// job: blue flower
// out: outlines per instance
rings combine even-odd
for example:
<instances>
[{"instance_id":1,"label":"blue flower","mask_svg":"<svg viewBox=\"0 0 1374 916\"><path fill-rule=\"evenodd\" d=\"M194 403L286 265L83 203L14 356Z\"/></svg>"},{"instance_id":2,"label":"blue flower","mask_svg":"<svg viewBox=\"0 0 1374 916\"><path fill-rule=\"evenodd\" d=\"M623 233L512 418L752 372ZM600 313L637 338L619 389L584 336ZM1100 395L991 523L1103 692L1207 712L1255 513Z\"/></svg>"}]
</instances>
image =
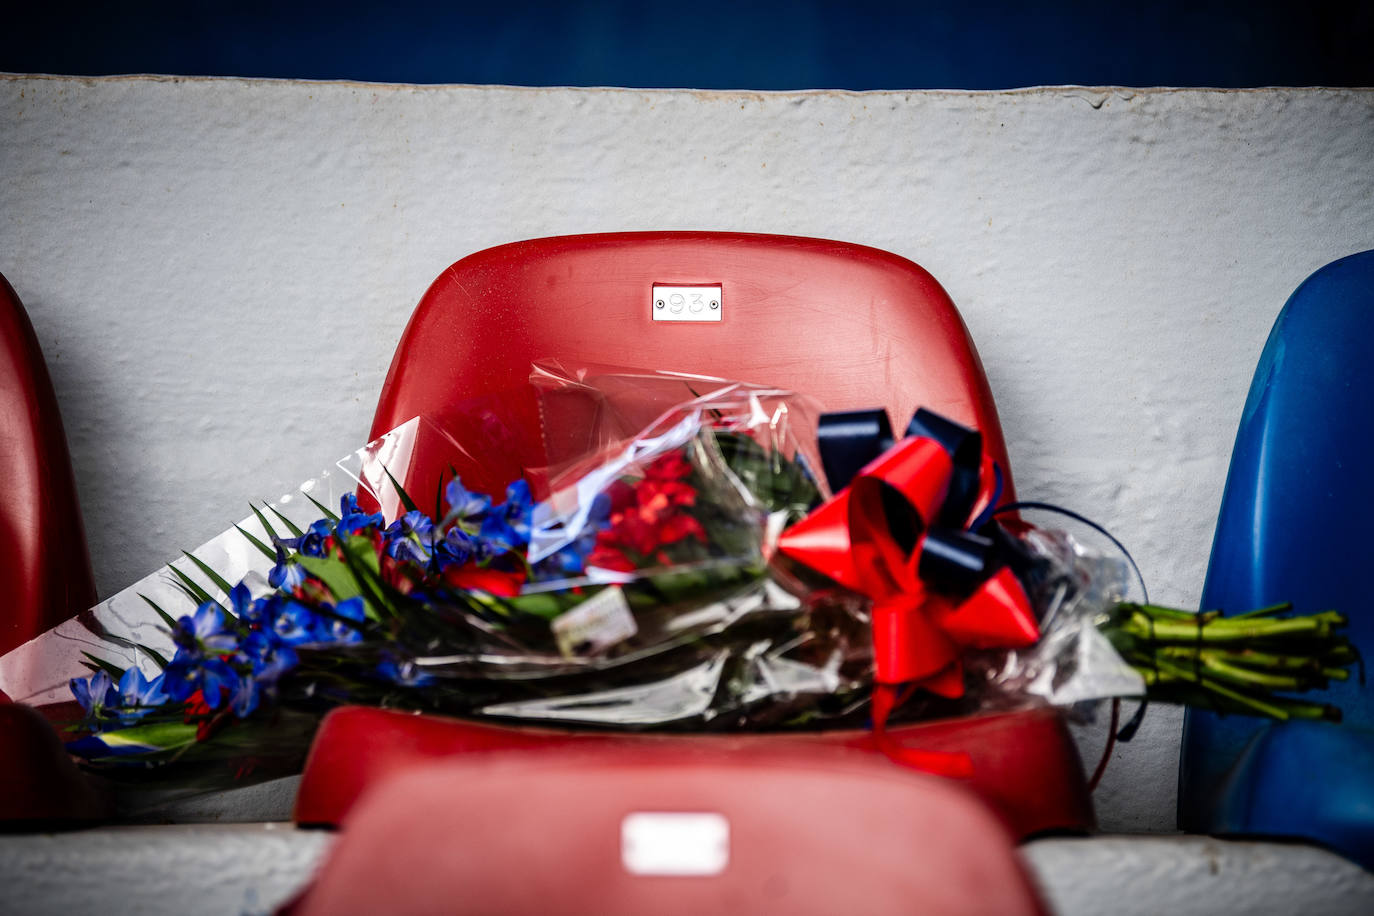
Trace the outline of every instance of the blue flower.
<instances>
[{"instance_id":1,"label":"blue flower","mask_svg":"<svg viewBox=\"0 0 1374 916\"><path fill-rule=\"evenodd\" d=\"M335 619L330 622L330 635L335 643L357 643L363 640L362 627L366 620L364 600L360 597L354 597L338 604L334 609Z\"/></svg>"},{"instance_id":2,"label":"blue flower","mask_svg":"<svg viewBox=\"0 0 1374 916\"><path fill-rule=\"evenodd\" d=\"M274 588L283 589L293 591L303 585L306 577L305 570L300 564L289 560L283 542L277 541L275 545L276 551L276 564L268 574L269 584Z\"/></svg>"},{"instance_id":3,"label":"blue flower","mask_svg":"<svg viewBox=\"0 0 1374 916\"><path fill-rule=\"evenodd\" d=\"M283 644L293 646L324 641L328 639L328 628L317 614L308 606L292 599L279 596L268 611L270 615L270 629Z\"/></svg>"},{"instance_id":4,"label":"blue flower","mask_svg":"<svg viewBox=\"0 0 1374 916\"><path fill-rule=\"evenodd\" d=\"M240 582L231 589L228 596L230 603L230 609L234 616L241 620L248 614L253 604L253 600L250 591L244 583Z\"/></svg>"},{"instance_id":5,"label":"blue flower","mask_svg":"<svg viewBox=\"0 0 1374 916\"><path fill-rule=\"evenodd\" d=\"M521 550L528 546L533 505L527 482L520 478L508 486L504 503L496 507L484 519L478 536L507 550Z\"/></svg>"},{"instance_id":6,"label":"blue flower","mask_svg":"<svg viewBox=\"0 0 1374 916\"><path fill-rule=\"evenodd\" d=\"M392 658L386 658L378 665L377 674L383 678L401 686L410 687L419 687L428 685L434 682L434 676L422 671L409 659L399 662Z\"/></svg>"},{"instance_id":7,"label":"blue flower","mask_svg":"<svg viewBox=\"0 0 1374 916\"><path fill-rule=\"evenodd\" d=\"M201 667L199 674L199 685L207 704L213 709L219 709L227 695L232 695L237 689L239 676L228 663L221 659L215 658L206 660Z\"/></svg>"},{"instance_id":8,"label":"blue flower","mask_svg":"<svg viewBox=\"0 0 1374 916\"><path fill-rule=\"evenodd\" d=\"M470 559L478 559L481 552L481 543L457 526L449 529L443 538L434 544L434 555L440 571L451 565L462 565Z\"/></svg>"},{"instance_id":9,"label":"blue flower","mask_svg":"<svg viewBox=\"0 0 1374 916\"><path fill-rule=\"evenodd\" d=\"M204 656L184 648L179 650L163 671L163 689L174 702L184 702L197 688L197 671Z\"/></svg>"},{"instance_id":10,"label":"blue flower","mask_svg":"<svg viewBox=\"0 0 1374 916\"><path fill-rule=\"evenodd\" d=\"M278 596L274 593L256 599L250 602L240 613L240 621L247 626L250 632L270 628L271 614Z\"/></svg>"},{"instance_id":11,"label":"blue flower","mask_svg":"<svg viewBox=\"0 0 1374 916\"><path fill-rule=\"evenodd\" d=\"M591 506L585 523L576 538L556 552L538 563L532 571L532 577L535 581L568 578L582 575L585 571L587 554L594 548L598 534L608 526L611 504L609 496L603 492L597 494Z\"/></svg>"},{"instance_id":12,"label":"blue flower","mask_svg":"<svg viewBox=\"0 0 1374 916\"><path fill-rule=\"evenodd\" d=\"M337 534L342 537L357 534L367 528L382 526L384 519L380 513L365 513L360 508L355 494L350 492L341 497L340 504L340 518L336 525Z\"/></svg>"},{"instance_id":13,"label":"blue flower","mask_svg":"<svg viewBox=\"0 0 1374 916\"><path fill-rule=\"evenodd\" d=\"M250 667L252 672L241 678L231 700L235 715L241 718L248 717L259 705L263 694L274 691L280 678L299 664L299 657L291 647L281 644L267 631L255 631L243 640L240 653L235 660Z\"/></svg>"},{"instance_id":14,"label":"blue flower","mask_svg":"<svg viewBox=\"0 0 1374 916\"><path fill-rule=\"evenodd\" d=\"M326 541L334 535L334 523L327 519L321 519L311 524L303 535L294 539L283 539L281 543L307 556L322 557L327 555Z\"/></svg>"},{"instance_id":15,"label":"blue flower","mask_svg":"<svg viewBox=\"0 0 1374 916\"><path fill-rule=\"evenodd\" d=\"M423 564L429 561L433 548L433 536L434 524L428 515L418 510L412 510L395 521L385 531L387 554L394 558Z\"/></svg>"},{"instance_id":16,"label":"blue flower","mask_svg":"<svg viewBox=\"0 0 1374 916\"><path fill-rule=\"evenodd\" d=\"M223 704L225 696L234 694L238 687L239 676L229 664L220 658L193 655L181 649L164 670L162 677L162 688L171 699L177 702L185 701L197 690L201 691L207 705L217 710Z\"/></svg>"},{"instance_id":17,"label":"blue flower","mask_svg":"<svg viewBox=\"0 0 1374 916\"><path fill-rule=\"evenodd\" d=\"M293 648L280 642L268 631L255 631L244 639L240 652L236 657L236 661L251 668L253 678L273 685L281 676L295 667L299 662L299 657Z\"/></svg>"},{"instance_id":18,"label":"blue flower","mask_svg":"<svg viewBox=\"0 0 1374 916\"><path fill-rule=\"evenodd\" d=\"M163 705L169 699L163 688L164 674L159 674L151 680L146 679L137 667L133 666L128 669L121 678L118 688L120 710L117 715L122 725L130 725L142 718L154 708Z\"/></svg>"},{"instance_id":19,"label":"blue flower","mask_svg":"<svg viewBox=\"0 0 1374 916\"><path fill-rule=\"evenodd\" d=\"M193 617L180 617L172 633L178 652L164 670L161 686L166 695L176 702L182 702L197 690L201 690L208 705L216 709L223 703L223 694L232 692L237 688L238 676L232 667L219 656L239 651L239 634L226 627L226 615L219 605L211 600L200 604ZM246 614L251 612L247 589L241 584L231 591L231 602Z\"/></svg>"},{"instance_id":20,"label":"blue flower","mask_svg":"<svg viewBox=\"0 0 1374 916\"><path fill-rule=\"evenodd\" d=\"M213 653L233 652L237 647L238 635L225 627L226 617L221 607L215 601L207 601L199 605L193 616L184 616L179 619L172 633L173 639L180 649L187 650L196 655L203 655L208 652Z\"/></svg>"},{"instance_id":21,"label":"blue flower","mask_svg":"<svg viewBox=\"0 0 1374 916\"><path fill-rule=\"evenodd\" d=\"M235 716L241 719L246 718L254 712L260 704L265 685L253 677L240 678L236 689L230 699L230 704Z\"/></svg>"},{"instance_id":22,"label":"blue flower","mask_svg":"<svg viewBox=\"0 0 1374 916\"><path fill-rule=\"evenodd\" d=\"M491 506L491 498L484 494L470 492L464 487L459 479L455 477L446 487L445 496L450 507L444 521L456 521L460 524L466 523L471 526L479 525Z\"/></svg>"},{"instance_id":23,"label":"blue flower","mask_svg":"<svg viewBox=\"0 0 1374 916\"><path fill-rule=\"evenodd\" d=\"M87 718L97 721L107 715L107 710L120 704L121 700L119 692L108 673L102 669L94 674L90 679L74 678L70 680L69 685L76 699L81 706Z\"/></svg>"}]
</instances>

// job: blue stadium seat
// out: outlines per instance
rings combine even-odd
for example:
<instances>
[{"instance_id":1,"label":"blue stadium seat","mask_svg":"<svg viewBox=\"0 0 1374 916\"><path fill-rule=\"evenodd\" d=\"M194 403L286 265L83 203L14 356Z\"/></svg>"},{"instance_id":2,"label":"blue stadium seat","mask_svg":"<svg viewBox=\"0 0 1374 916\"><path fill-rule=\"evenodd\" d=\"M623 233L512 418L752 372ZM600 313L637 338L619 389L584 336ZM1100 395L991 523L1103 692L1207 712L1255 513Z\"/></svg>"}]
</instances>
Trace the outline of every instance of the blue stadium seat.
<instances>
[{"instance_id":1,"label":"blue stadium seat","mask_svg":"<svg viewBox=\"0 0 1374 916\"><path fill-rule=\"evenodd\" d=\"M1288 600L1300 614L1335 608L1350 617L1349 637L1366 657L1374 657L1374 551L1368 531L1374 508L1374 250L1332 262L1309 277L1290 298L1273 327L1252 383L1233 450L1201 606L1233 613ZM1185 722L1179 784L1179 824L1185 830L1210 834L1300 838L1326 846L1369 868L1374 868L1374 694L1354 677L1315 697L1343 708L1344 722L1269 722L1190 709Z\"/></svg>"}]
</instances>

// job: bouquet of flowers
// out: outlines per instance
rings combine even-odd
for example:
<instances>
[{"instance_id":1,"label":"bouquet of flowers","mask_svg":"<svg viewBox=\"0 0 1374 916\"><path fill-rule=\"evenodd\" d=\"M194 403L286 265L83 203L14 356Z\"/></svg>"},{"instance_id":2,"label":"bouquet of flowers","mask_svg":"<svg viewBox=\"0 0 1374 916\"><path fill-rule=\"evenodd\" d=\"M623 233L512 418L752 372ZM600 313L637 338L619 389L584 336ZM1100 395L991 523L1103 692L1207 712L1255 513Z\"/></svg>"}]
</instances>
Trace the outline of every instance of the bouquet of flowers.
<instances>
[{"instance_id":1,"label":"bouquet of flowers","mask_svg":"<svg viewBox=\"0 0 1374 916\"><path fill-rule=\"evenodd\" d=\"M1063 533L1033 528L1000 505L1000 472L984 454L977 433L923 410L896 442L881 411L821 417L807 398L773 388L659 373L589 375L540 366L532 378L545 466L521 457L490 398L440 423L417 419L378 440L277 504L257 508L242 524L95 610L106 631L103 652L82 651L90 673L69 682L83 715L69 749L97 769L126 775L173 762L272 774L298 767L318 717L338 704L366 704L500 719L611 728L749 729L857 725L1020 706L1141 695L1278 718L1339 716L1334 708L1283 696L1347 677L1355 657L1334 611L1295 619L1276 607L1230 618L1127 602L1130 569L1122 559L1091 552ZM519 469L503 488L491 485L494 466Z\"/></svg>"}]
</instances>

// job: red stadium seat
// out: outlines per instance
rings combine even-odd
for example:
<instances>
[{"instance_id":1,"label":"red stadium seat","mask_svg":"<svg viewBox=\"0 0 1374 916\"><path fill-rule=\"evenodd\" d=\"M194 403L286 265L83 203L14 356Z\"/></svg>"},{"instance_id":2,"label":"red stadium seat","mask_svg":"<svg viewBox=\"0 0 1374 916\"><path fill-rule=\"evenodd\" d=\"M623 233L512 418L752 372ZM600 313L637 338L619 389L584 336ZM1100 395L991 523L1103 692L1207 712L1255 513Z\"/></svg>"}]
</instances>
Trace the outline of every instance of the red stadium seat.
<instances>
[{"instance_id":1,"label":"red stadium seat","mask_svg":"<svg viewBox=\"0 0 1374 916\"><path fill-rule=\"evenodd\" d=\"M689 232L657 232L564 237L521 242L476 253L447 268L424 295L401 338L378 404L372 431L376 437L418 415L440 422L456 403L509 390L526 382L533 362L554 357L566 366L613 365L678 370L791 388L816 397L826 411L884 406L900 424L922 405L980 430L990 454L1007 470L1006 448L985 375L963 322L944 289L921 267L884 251L837 242L775 236ZM893 769L865 732L835 731L805 735L694 736L616 735L517 728L358 709L333 712L315 739L295 815L301 823L338 824L369 787L400 778L405 770L444 759L463 761L489 751L528 756L534 774L542 757L563 753L571 746L609 767L641 756L688 761L705 748L747 771L756 755L801 766L837 753ZM976 775L966 783L1019 837L1050 830L1087 830L1093 823L1081 762L1059 715L1042 710L905 725L891 731L904 744L969 752ZM655 285L720 287L719 321L655 321ZM533 397L509 418L533 467L540 449L539 416ZM406 479L436 485L445 461L414 455ZM468 485L496 494L525 468L493 464L488 478ZM598 783L597 803L612 811L624 809L615 778ZM747 795L737 793L727 804L749 806ZM1014 499L1009 472L1002 499Z\"/></svg>"},{"instance_id":2,"label":"red stadium seat","mask_svg":"<svg viewBox=\"0 0 1374 916\"><path fill-rule=\"evenodd\" d=\"M6 482L7 496L0 504L0 639L0 656L95 603L96 595L64 432L46 365L31 324L11 285L0 275L0 478ZM0 825L6 829L47 827L87 822L105 815L106 805L68 758L56 734L39 712L13 703L0 692Z\"/></svg>"},{"instance_id":3,"label":"red stadium seat","mask_svg":"<svg viewBox=\"0 0 1374 916\"><path fill-rule=\"evenodd\" d=\"M0 656L96 603L96 595L65 435L46 365L32 327L12 286L0 275L0 443L0 474L6 482L7 498L0 502L0 531L5 548L0 554L0 579L6 592L0 610Z\"/></svg>"}]
</instances>

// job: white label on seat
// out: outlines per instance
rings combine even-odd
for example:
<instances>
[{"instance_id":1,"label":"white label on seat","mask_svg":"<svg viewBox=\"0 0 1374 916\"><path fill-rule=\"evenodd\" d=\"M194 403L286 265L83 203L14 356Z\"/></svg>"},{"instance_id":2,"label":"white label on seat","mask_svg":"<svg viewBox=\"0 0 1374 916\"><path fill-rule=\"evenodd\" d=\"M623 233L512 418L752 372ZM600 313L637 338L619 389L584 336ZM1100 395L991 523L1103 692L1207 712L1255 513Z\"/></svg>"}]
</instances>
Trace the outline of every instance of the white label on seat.
<instances>
[{"instance_id":1,"label":"white label on seat","mask_svg":"<svg viewBox=\"0 0 1374 916\"><path fill-rule=\"evenodd\" d=\"M722 320L724 302L722 286L671 286L653 285L650 300L650 311L654 321L718 322Z\"/></svg>"},{"instance_id":2,"label":"white label on seat","mask_svg":"<svg viewBox=\"0 0 1374 916\"><path fill-rule=\"evenodd\" d=\"M670 812L636 812L628 815L622 820L621 833L622 865L629 874L652 876L708 876L720 874L728 866L730 851L730 832L728 819L720 813Z\"/></svg>"}]
</instances>

